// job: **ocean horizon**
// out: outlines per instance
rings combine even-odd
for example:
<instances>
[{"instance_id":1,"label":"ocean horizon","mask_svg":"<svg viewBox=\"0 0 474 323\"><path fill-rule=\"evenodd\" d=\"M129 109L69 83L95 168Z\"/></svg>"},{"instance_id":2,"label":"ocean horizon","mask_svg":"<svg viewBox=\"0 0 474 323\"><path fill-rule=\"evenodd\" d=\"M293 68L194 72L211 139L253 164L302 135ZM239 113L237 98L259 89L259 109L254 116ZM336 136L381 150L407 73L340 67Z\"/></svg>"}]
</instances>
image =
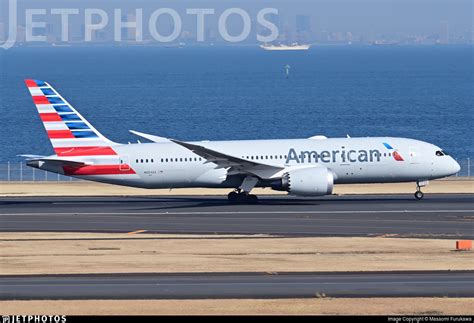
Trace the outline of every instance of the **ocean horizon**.
<instances>
[{"instance_id":1,"label":"ocean horizon","mask_svg":"<svg viewBox=\"0 0 474 323\"><path fill-rule=\"evenodd\" d=\"M33 78L48 82L103 134L113 141L127 143L140 139L128 132L132 130L183 140L211 140L305 138L317 135L336 137L396 136L418 139L438 145L459 159L474 156L472 134L474 71L472 46L314 46L307 52L268 52L255 47L179 48L149 47L95 47L15 48L0 52L0 109L2 113L2 126L0 130L0 163L19 161L19 154L53 154L52 149L27 89L23 79ZM286 76L285 65L289 65L289 77Z\"/></svg>"}]
</instances>

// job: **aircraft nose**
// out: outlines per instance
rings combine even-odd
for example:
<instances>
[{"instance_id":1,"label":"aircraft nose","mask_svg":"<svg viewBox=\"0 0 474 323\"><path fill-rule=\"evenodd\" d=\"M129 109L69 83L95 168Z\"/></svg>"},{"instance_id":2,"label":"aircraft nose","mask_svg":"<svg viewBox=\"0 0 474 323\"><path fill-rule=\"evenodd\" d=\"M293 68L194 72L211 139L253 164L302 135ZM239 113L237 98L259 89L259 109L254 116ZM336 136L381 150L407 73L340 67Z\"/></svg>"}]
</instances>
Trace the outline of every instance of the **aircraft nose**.
<instances>
[{"instance_id":1,"label":"aircraft nose","mask_svg":"<svg viewBox=\"0 0 474 323\"><path fill-rule=\"evenodd\" d=\"M456 160L451 157L450 158L450 159L444 167L447 174L446 176L450 176L455 174L459 172L461 168L459 164Z\"/></svg>"},{"instance_id":2,"label":"aircraft nose","mask_svg":"<svg viewBox=\"0 0 474 323\"><path fill-rule=\"evenodd\" d=\"M459 164L456 160L452 159L453 174L455 174L459 172L461 168Z\"/></svg>"}]
</instances>

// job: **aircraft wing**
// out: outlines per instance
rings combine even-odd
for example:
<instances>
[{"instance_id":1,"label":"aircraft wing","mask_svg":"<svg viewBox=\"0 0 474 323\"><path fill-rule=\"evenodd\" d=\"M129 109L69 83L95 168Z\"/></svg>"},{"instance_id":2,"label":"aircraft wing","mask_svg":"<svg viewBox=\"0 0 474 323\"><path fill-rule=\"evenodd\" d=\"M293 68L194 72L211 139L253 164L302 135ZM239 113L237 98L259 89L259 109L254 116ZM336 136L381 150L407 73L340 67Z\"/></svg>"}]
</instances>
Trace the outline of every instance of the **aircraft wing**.
<instances>
[{"instance_id":1,"label":"aircraft wing","mask_svg":"<svg viewBox=\"0 0 474 323\"><path fill-rule=\"evenodd\" d=\"M213 163L217 165L215 169L222 168L227 168L228 175L245 174L251 175L266 179L282 177L285 167L281 167L244 159L224 153L208 148L202 145L180 141L175 139L161 137L130 130L131 133L157 143L172 142L186 148L205 159L207 163Z\"/></svg>"},{"instance_id":2,"label":"aircraft wing","mask_svg":"<svg viewBox=\"0 0 474 323\"><path fill-rule=\"evenodd\" d=\"M185 142L174 139L169 139L169 140L190 150L196 154L206 159L206 163L213 163L217 165L217 168L229 168L228 173L229 175L240 174L248 174L257 176L264 179L280 177L285 167L281 167L248 160L233 156L214 150L208 148L201 145Z\"/></svg>"}]
</instances>

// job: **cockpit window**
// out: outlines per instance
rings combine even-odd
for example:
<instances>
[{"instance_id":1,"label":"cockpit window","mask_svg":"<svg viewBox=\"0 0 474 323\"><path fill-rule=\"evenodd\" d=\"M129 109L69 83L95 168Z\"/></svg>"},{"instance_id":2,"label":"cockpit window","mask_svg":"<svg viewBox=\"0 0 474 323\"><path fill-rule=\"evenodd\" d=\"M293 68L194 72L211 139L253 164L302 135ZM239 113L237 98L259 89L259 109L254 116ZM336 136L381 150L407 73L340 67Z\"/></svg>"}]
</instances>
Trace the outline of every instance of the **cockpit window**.
<instances>
[{"instance_id":1,"label":"cockpit window","mask_svg":"<svg viewBox=\"0 0 474 323\"><path fill-rule=\"evenodd\" d=\"M436 156L443 156L447 155L445 156L449 155L449 154L442 150L437 151L435 152Z\"/></svg>"}]
</instances>

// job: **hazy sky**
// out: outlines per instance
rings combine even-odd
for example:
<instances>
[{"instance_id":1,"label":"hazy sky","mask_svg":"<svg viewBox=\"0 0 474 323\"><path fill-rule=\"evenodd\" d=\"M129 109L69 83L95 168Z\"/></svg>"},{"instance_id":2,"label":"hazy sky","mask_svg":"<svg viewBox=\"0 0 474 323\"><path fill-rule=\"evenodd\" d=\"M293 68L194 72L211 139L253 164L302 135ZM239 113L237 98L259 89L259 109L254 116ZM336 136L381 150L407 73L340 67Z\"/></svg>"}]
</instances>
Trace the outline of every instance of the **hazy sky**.
<instances>
[{"instance_id":1,"label":"hazy sky","mask_svg":"<svg viewBox=\"0 0 474 323\"><path fill-rule=\"evenodd\" d=\"M158 8L168 7L176 10L183 16L183 20L187 23L193 23L192 17L186 17L185 12L186 8L214 8L217 14L228 8L239 7L253 13L265 7L273 7L279 9L281 19L290 24L294 24L295 16L302 13L311 17L311 27L318 30L364 32L373 31L380 33L413 32L438 32L441 21L449 21L450 32L466 32L473 29L473 0L295 0L241 0L235 1L217 0L168 1L148 0L111 0L103 1L81 0L19 0L20 11L26 8L99 8L112 12L112 8L121 8L125 11L143 7L145 17ZM3 19L6 11L8 0L0 0ZM214 18L210 17L208 22L212 23ZM20 15L20 23L24 20Z\"/></svg>"}]
</instances>

